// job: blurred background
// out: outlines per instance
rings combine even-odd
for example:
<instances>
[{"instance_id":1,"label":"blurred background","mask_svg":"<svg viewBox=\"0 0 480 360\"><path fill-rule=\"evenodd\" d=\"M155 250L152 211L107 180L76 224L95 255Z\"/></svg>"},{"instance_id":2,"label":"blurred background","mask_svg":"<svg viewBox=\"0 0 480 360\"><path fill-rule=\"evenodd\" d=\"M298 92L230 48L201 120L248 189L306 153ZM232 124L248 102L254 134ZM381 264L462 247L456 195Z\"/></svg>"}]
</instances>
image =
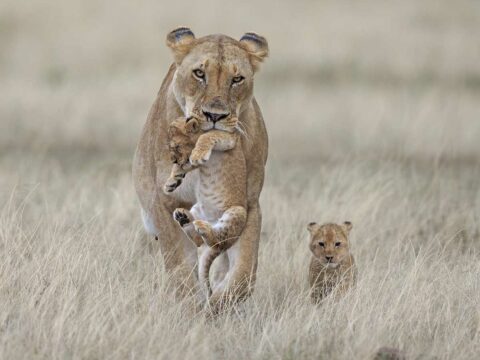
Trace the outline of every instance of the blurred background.
<instances>
[{"instance_id":1,"label":"blurred background","mask_svg":"<svg viewBox=\"0 0 480 360\"><path fill-rule=\"evenodd\" d=\"M0 151L45 152L64 156L86 152L132 154L146 115L172 59L164 40L167 32L179 25L189 26L198 37L213 33L224 33L238 39L247 31L256 31L268 39L272 54L257 76L256 95L264 113L272 144L271 157L281 156L285 152L318 157L335 157L350 154L464 158L475 156L480 152L480 113L478 107L480 92L480 2L467 0L454 1L318 1L308 0L279 2L267 1L213 1L189 2L88 0L82 1L51 1L31 0L27 2L4 0L0 6L0 93Z\"/></svg>"}]
</instances>

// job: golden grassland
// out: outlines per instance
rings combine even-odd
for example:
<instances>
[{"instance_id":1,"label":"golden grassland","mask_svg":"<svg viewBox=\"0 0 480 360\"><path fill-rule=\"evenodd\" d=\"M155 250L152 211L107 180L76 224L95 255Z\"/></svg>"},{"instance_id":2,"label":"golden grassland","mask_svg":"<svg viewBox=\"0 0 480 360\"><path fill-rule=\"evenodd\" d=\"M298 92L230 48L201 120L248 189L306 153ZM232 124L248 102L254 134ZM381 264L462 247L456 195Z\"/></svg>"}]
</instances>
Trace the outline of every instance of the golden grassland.
<instances>
[{"instance_id":1,"label":"golden grassland","mask_svg":"<svg viewBox=\"0 0 480 360\"><path fill-rule=\"evenodd\" d=\"M356 2L352 1L240 2L234 5L209 0L194 4L147 1L17 2L10 0L0 3L0 280L0 359L205 359L216 358L243 359L370 359L381 345L401 349L412 359L473 359L480 353L480 49L477 38L480 30L480 4L467 1ZM143 123L171 58L164 44L165 32L178 25L189 25L198 36L219 31L237 37L252 29L268 37L272 55L256 78L256 97L262 108L271 140L266 182L262 195L263 223L257 283L253 296L232 313L211 321L186 313L185 304L174 301L157 243L144 235L130 175L131 159ZM328 300L318 308L309 303L307 294L308 239L306 223L352 220L352 247L359 269L358 285L337 303Z\"/></svg>"}]
</instances>

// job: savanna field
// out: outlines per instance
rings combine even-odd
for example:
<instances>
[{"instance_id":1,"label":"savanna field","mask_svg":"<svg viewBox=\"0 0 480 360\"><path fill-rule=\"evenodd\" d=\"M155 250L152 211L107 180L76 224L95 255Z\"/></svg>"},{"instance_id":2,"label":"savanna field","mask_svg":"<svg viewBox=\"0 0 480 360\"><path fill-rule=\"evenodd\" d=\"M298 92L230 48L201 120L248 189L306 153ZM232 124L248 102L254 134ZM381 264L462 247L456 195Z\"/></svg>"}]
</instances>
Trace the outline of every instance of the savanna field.
<instances>
[{"instance_id":1,"label":"savanna field","mask_svg":"<svg viewBox=\"0 0 480 360\"><path fill-rule=\"evenodd\" d=\"M480 353L480 45L480 4L472 1L353 1L241 2L229 4L216 0L193 4L147 1L3 1L0 5L0 315L0 359L371 359L380 347L398 348L410 359L476 359ZM190 26L197 36L220 32L239 38L245 31L257 31L269 40L270 57L256 77L255 91L269 131L270 147L266 181L261 199L263 222L257 281L253 296L233 311L212 321L191 313L174 297L157 243L144 234L131 177L131 160L146 116L172 58L164 43L165 33L179 25ZM329 299L317 307L309 303L307 277L309 259L307 223L352 221L353 225L351 244L359 270L358 285L337 303Z\"/></svg>"}]
</instances>

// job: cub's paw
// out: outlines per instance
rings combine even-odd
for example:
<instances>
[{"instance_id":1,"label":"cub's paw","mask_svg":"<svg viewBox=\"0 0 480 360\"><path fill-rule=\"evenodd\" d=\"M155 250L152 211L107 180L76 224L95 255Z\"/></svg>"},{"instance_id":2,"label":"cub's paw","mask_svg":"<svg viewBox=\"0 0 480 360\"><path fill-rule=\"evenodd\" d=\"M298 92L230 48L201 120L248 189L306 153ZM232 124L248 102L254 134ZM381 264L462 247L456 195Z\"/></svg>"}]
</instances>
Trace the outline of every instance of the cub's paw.
<instances>
[{"instance_id":1,"label":"cub's paw","mask_svg":"<svg viewBox=\"0 0 480 360\"><path fill-rule=\"evenodd\" d=\"M207 244L207 245L212 246L211 241L212 243L213 235L213 229L211 225L208 222L200 220L194 220L193 223L195 231L201 236Z\"/></svg>"},{"instance_id":2,"label":"cub's paw","mask_svg":"<svg viewBox=\"0 0 480 360\"><path fill-rule=\"evenodd\" d=\"M182 179L173 178L169 178L166 182L163 188L163 191L167 194L171 193L172 192L178 188L182 182Z\"/></svg>"},{"instance_id":3,"label":"cub's paw","mask_svg":"<svg viewBox=\"0 0 480 360\"><path fill-rule=\"evenodd\" d=\"M206 163L210 158L212 150L208 149L209 150L195 148L192 152L190 156L190 161L191 165L196 166L202 165Z\"/></svg>"},{"instance_id":4,"label":"cub's paw","mask_svg":"<svg viewBox=\"0 0 480 360\"><path fill-rule=\"evenodd\" d=\"M185 209L181 208L177 208L173 213L173 217L176 222L182 227L192 222L193 219L189 211Z\"/></svg>"}]
</instances>

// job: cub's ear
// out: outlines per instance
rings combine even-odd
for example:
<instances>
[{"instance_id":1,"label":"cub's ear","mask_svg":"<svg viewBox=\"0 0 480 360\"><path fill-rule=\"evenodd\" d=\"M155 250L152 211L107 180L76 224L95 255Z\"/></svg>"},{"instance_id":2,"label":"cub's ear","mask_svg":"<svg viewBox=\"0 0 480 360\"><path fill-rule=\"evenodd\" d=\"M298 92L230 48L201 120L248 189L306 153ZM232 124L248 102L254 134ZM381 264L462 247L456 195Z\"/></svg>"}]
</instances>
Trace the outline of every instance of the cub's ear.
<instances>
[{"instance_id":1,"label":"cub's ear","mask_svg":"<svg viewBox=\"0 0 480 360\"><path fill-rule=\"evenodd\" d=\"M199 126L198 122L195 118L191 117L186 119L186 130L188 134L194 134L198 132L199 130Z\"/></svg>"},{"instance_id":2,"label":"cub's ear","mask_svg":"<svg viewBox=\"0 0 480 360\"><path fill-rule=\"evenodd\" d=\"M179 119L177 119L170 123L168 127L168 131L169 137L172 137L180 133L181 133L181 129L183 128L183 123L180 122ZM183 122L183 119L182 120Z\"/></svg>"},{"instance_id":3,"label":"cub's ear","mask_svg":"<svg viewBox=\"0 0 480 360\"><path fill-rule=\"evenodd\" d=\"M352 223L349 221L345 221L342 226L346 232L348 235L349 233L353 227Z\"/></svg>"},{"instance_id":4,"label":"cub's ear","mask_svg":"<svg viewBox=\"0 0 480 360\"><path fill-rule=\"evenodd\" d=\"M175 126L171 124L168 128L168 135L169 139L170 139L177 134L178 130Z\"/></svg>"},{"instance_id":5,"label":"cub's ear","mask_svg":"<svg viewBox=\"0 0 480 360\"><path fill-rule=\"evenodd\" d=\"M267 40L263 37L252 32L249 32L244 34L240 40L240 43L244 49L248 52L250 56L250 60L253 67L254 71L258 70L259 66L269 54L269 50Z\"/></svg>"},{"instance_id":6,"label":"cub's ear","mask_svg":"<svg viewBox=\"0 0 480 360\"><path fill-rule=\"evenodd\" d=\"M319 228L319 225L315 222L310 222L307 227L308 231L312 234Z\"/></svg>"},{"instance_id":7,"label":"cub's ear","mask_svg":"<svg viewBox=\"0 0 480 360\"><path fill-rule=\"evenodd\" d=\"M180 64L185 56L186 56L193 46L195 42L195 37L193 32L189 28L185 27L180 27L170 32L167 36L166 41L167 46L171 49L174 55L175 63Z\"/></svg>"}]
</instances>

